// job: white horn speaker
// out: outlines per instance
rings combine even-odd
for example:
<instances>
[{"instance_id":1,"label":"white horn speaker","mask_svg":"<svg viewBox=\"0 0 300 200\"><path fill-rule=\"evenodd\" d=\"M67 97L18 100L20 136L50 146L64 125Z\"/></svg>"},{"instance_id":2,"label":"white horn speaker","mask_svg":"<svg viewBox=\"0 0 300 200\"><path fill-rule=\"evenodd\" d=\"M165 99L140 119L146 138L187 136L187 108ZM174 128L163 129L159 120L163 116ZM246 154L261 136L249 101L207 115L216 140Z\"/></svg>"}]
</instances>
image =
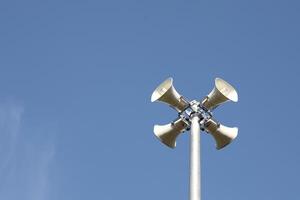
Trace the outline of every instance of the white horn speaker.
<instances>
[{"instance_id":1,"label":"white horn speaker","mask_svg":"<svg viewBox=\"0 0 300 200\"><path fill-rule=\"evenodd\" d=\"M157 87L154 91L151 97L151 101L153 102L155 101L159 101L163 102L167 104L178 111L179 112L183 111L183 110L189 106L189 103L177 92L173 86L173 79L171 78L169 78L166 80Z\"/></svg>"},{"instance_id":2,"label":"white horn speaker","mask_svg":"<svg viewBox=\"0 0 300 200\"><path fill-rule=\"evenodd\" d=\"M154 133L157 138L163 143L169 147L171 148L175 148L176 146L176 139L179 134L185 131L185 129L189 126L187 122L186 123L183 119L179 119L174 122L164 125L155 125L154 128Z\"/></svg>"},{"instance_id":3,"label":"white horn speaker","mask_svg":"<svg viewBox=\"0 0 300 200\"><path fill-rule=\"evenodd\" d=\"M216 78L215 81L215 86L214 88L207 96L202 102L203 106L209 110L211 110L215 108L219 105L227 101L231 101L236 102L238 101L238 96L237 91L234 89L235 88L221 78Z\"/></svg>"},{"instance_id":4,"label":"white horn speaker","mask_svg":"<svg viewBox=\"0 0 300 200\"><path fill-rule=\"evenodd\" d=\"M210 119L205 125L205 129L213 136L216 142L216 147L218 150L221 149L232 142L237 136L238 134L238 128L236 127L233 128L227 127L218 123L218 122L212 119Z\"/></svg>"}]
</instances>

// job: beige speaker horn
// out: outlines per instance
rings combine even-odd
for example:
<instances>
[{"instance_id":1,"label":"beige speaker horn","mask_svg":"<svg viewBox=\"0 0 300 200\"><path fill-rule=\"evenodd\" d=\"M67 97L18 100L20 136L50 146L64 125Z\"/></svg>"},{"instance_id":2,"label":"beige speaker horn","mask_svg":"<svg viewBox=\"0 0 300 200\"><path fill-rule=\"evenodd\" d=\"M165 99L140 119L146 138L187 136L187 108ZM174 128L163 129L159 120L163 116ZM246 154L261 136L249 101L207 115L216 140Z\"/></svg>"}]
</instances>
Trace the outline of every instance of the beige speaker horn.
<instances>
[{"instance_id":1,"label":"beige speaker horn","mask_svg":"<svg viewBox=\"0 0 300 200\"><path fill-rule=\"evenodd\" d=\"M234 88L233 86L232 86L224 80L220 78L216 78L215 81L215 86L214 88L207 96L202 102L203 106L209 110L213 110L214 109L219 105L225 102L230 101L237 102L238 100L238 96L237 92Z\"/></svg>"},{"instance_id":2,"label":"beige speaker horn","mask_svg":"<svg viewBox=\"0 0 300 200\"><path fill-rule=\"evenodd\" d=\"M183 110L189 106L189 104L175 89L173 85L173 80L172 78L168 78L155 89L151 97L151 102L158 101L159 101L163 102L167 104L178 111L179 112L183 111Z\"/></svg>"},{"instance_id":3,"label":"beige speaker horn","mask_svg":"<svg viewBox=\"0 0 300 200\"><path fill-rule=\"evenodd\" d=\"M218 150L223 148L229 144L237 137L238 133L238 128L236 127L232 128L224 126L225 125L220 124L216 121L212 119L210 119L205 125L205 127L206 131L210 133L214 138L216 142L216 149L218 149Z\"/></svg>"},{"instance_id":4,"label":"beige speaker horn","mask_svg":"<svg viewBox=\"0 0 300 200\"><path fill-rule=\"evenodd\" d=\"M171 148L175 148L176 146L176 139L178 136L180 134L185 131L185 129L189 126L187 122L186 122L182 119L177 119L176 121L165 125L155 125L154 128L154 133L157 138L163 143L167 146Z\"/></svg>"}]
</instances>

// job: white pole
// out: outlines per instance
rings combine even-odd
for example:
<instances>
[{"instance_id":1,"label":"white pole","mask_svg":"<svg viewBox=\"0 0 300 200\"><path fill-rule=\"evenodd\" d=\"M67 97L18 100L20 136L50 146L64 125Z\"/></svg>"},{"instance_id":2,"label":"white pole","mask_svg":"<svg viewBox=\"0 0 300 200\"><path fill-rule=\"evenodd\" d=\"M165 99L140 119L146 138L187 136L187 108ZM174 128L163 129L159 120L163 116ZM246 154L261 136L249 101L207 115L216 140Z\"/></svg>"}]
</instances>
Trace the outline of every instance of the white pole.
<instances>
[{"instance_id":1,"label":"white pole","mask_svg":"<svg viewBox=\"0 0 300 200\"><path fill-rule=\"evenodd\" d=\"M191 119L191 125L190 154L190 200L201 200L201 178L200 157L200 129L199 118L197 114L194 114Z\"/></svg>"}]
</instances>

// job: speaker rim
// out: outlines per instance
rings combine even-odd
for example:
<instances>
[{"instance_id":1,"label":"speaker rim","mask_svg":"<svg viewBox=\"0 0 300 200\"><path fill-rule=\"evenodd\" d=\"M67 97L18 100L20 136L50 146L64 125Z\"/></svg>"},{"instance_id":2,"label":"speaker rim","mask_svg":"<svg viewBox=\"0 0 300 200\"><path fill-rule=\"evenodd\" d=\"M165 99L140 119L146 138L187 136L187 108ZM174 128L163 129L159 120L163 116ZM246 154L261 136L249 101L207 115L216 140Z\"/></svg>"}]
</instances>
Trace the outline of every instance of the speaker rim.
<instances>
[{"instance_id":1,"label":"speaker rim","mask_svg":"<svg viewBox=\"0 0 300 200\"><path fill-rule=\"evenodd\" d=\"M215 81L215 86L218 91L226 98L234 102L238 102L238 94L235 88L230 84L226 81L221 78L216 78ZM225 95L222 91L222 87L224 87L224 85L230 89L230 90L229 94ZM223 86L220 85L222 84Z\"/></svg>"},{"instance_id":2,"label":"speaker rim","mask_svg":"<svg viewBox=\"0 0 300 200\"><path fill-rule=\"evenodd\" d=\"M173 85L173 79L174 78L170 77L168 78L158 86L156 88L153 92L151 96L151 102L155 102L156 101L166 93ZM166 87L166 91L165 91L163 92L165 93L161 94L157 91L164 86L164 85L168 86Z\"/></svg>"},{"instance_id":3,"label":"speaker rim","mask_svg":"<svg viewBox=\"0 0 300 200\"><path fill-rule=\"evenodd\" d=\"M154 125L153 131L156 138L162 143L168 147L174 149L176 146L176 140L174 144L169 144L163 140L157 132L156 130L158 130L156 129L160 127L158 126L166 126L164 125ZM165 124L168 125L170 124Z\"/></svg>"}]
</instances>

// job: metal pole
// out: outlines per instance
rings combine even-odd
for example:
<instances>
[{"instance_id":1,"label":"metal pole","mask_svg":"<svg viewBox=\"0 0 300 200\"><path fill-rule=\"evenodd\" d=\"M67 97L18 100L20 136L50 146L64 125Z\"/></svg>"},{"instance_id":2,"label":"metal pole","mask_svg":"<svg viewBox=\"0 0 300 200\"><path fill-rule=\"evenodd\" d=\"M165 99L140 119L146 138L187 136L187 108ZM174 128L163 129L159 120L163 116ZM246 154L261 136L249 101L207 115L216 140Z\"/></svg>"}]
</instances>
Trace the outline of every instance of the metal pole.
<instances>
[{"instance_id":1,"label":"metal pole","mask_svg":"<svg viewBox=\"0 0 300 200\"><path fill-rule=\"evenodd\" d=\"M191 119L191 124L190 153L190 200L201 200L201 182L200 178L201 178L200 157L200 129L199 118L197 114L194 114Z\"/></svg>"}]
</instances>

